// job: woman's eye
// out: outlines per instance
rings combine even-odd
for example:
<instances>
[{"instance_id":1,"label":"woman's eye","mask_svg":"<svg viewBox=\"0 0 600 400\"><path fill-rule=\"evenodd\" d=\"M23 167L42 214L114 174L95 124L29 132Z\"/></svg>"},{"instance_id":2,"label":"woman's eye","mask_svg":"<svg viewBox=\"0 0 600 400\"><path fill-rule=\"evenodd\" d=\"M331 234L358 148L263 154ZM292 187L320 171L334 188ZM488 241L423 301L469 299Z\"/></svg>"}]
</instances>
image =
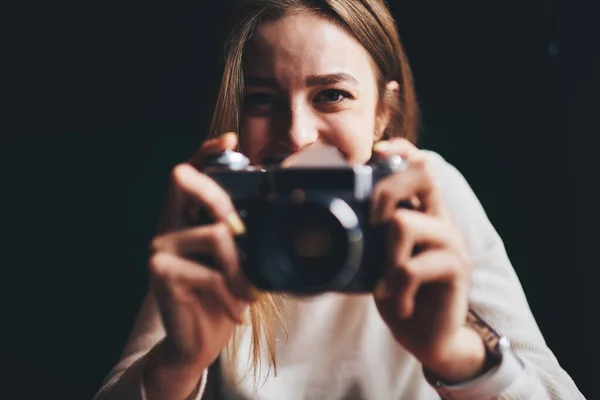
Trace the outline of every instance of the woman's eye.
<instances>
[{"instance_id":1,"label":"woman's eye","mask_svg":"<svg viewBox=\"0 0 600 400\"><path fill-rule=\"evenodd\" d=\"M245 96L244 101L244 105L252 107L265 106L270 105L273 101L273 96L269 94L265 93L252 93L254 94L249 94Z\"/></svg>"},{"instance_id":2,"label":"woman's eye","mask_svg":"<svg viewBox=\"0 0 600 400\"><path fill-rule=\"evenodd\" d=\"M343 101L344 99L351 98L350 94L344 91L332 89L318 93L316 101L326 103L337 103Z\"/></svg>"}]
</instances>

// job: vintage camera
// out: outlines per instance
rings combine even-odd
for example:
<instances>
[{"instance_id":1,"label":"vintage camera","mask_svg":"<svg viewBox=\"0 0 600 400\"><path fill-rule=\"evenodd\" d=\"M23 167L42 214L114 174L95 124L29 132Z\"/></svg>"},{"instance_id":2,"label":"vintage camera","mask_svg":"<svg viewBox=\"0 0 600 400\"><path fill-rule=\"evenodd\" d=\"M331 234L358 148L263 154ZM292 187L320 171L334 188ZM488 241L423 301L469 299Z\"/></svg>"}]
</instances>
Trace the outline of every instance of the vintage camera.
<instances>
[{"instance_id":1,"label":"vintage camera","mask_svg":"<svg viewBox=\"0 0 600 400\"><path fill-rule=\"evenodd\" d=\"M384 226L372 226L369 221L370 197L375 184L388 175L404 169L407 164L398 156L385 159L372 159L365 165L350 165L338 167L295 167L283 168L278 164L263 168L252 167L244 154L227 151L209 161L204 172L215 180L230 195L246 226L246 234L237 238L241 264L244 273L255 286L266 291L293 293L297 295L310 295L325 292L363 293L372 291L382 275L384 267L386 230Z\"/></svg>"}]
</instances>

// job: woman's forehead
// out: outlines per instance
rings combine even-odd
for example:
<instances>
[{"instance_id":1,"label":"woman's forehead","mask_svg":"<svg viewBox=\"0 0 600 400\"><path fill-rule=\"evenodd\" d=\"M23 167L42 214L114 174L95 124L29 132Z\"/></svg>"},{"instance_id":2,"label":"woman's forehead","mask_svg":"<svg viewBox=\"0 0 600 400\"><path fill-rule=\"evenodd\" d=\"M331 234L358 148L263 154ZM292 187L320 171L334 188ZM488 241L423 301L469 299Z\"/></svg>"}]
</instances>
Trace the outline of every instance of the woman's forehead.
<instances>
[{"instance_id":1,"label":"woman's forehead","mask_svg":"<svg viewBox=\"0 0 600 400\"><path fill-rule=\"evenodd\" d=\"M348 73L358 78L365 74L372 76L373 68L371 57L364 47L352 36L337 25L322 17L306 13L288 15L274 21L270 21L260 25L245 49L244 66L244 73L253 75L257 74L275 76L292 72L303 76L342 72Z\"/></svg>"}]
</instances>

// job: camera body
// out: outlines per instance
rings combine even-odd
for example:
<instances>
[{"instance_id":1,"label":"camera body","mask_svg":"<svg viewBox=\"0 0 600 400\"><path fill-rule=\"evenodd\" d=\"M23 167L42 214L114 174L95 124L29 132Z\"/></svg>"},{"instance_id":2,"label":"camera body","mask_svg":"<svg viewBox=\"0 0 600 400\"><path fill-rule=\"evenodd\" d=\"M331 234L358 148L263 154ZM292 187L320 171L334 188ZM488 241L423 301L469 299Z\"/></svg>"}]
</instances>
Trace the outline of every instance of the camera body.
<instances>
[{"instance_id":1,"label":"camera body","mask_svg":"<svg viewBox=\"0 0 600 400\"><path fill-rule=\"evenodd\" d=\"M372 226L369 221L371 193L375 185L383 178L406 167L404 160L397 156L387 159L372 159L366 164L331 167L283 167L276 165L265 168L251 167L246 156L229 150L207 163L204 172L217 182L230 196L246 227L246 234L236 238L242 270L253 285L265 291L292 293L296 295L309 295L326 292L363 293L372 291L384 272L386 231L384 226Z\"/></svg>"}]
</instances>

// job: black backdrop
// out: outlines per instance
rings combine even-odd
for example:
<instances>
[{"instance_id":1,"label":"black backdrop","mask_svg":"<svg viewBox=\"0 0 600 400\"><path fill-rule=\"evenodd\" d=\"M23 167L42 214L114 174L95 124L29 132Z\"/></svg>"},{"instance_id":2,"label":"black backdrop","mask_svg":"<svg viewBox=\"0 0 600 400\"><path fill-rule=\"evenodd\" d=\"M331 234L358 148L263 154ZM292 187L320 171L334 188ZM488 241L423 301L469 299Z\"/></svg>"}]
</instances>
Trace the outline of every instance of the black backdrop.
<instances>
[{"instance_id":1,"label":"black backdrop","mask_svg":"<svg viewBox=\"0 0 600 400\"><path fill-rule=\"evenodd\" d=\"M147 285L146 250L160 210L169 168L189 155L203 138L218 82L224 6L212 2L202 5L129 5L53 3L15 11L5 54L10 73L6 73L9 104L0 150L0 230L1 306L0 350L1 386L15 398L91 398L110 368L117 361ZM465 174L503 239L547 342L589 399L599 395L593 384L596 356L595 291L594 228L600 217L594 206L598 186L593 167L592 72L598 61L586 46L592 19L572 3L568 7L549 1L457 2L429 1L390 1L412 65L423 110L422 146L438 151Z\"/></svg>"}]
</instances>

